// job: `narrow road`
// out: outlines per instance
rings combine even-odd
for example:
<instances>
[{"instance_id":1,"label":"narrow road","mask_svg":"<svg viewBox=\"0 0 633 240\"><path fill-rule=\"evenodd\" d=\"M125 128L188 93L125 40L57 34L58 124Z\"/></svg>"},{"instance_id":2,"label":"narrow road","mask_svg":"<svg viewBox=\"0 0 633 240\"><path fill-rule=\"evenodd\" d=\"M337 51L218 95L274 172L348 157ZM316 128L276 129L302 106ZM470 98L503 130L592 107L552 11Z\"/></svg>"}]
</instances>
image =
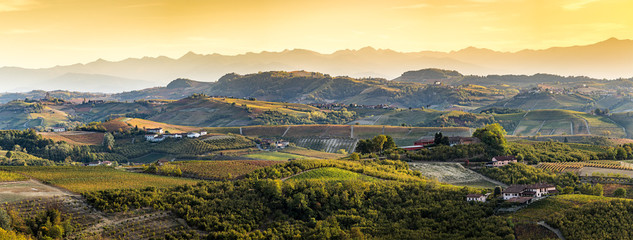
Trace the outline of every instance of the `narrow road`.
<instances>
[{"instance_id":1,"label":"narrow road","mask_svg":"<svg viewBox=\"0 0 633 240\"><path fill-rule=\"evenodd\" d=\"M590 135L591 135L590 129L588 123L588 121L586 119L582 118L584 120L587 130L587 134Z\"/></svg>"},{"instance_id":2,"label":"narrow road","mask_svg":"<svg viewBox=\"0 0 633 240\"><path fill-rule=\"evenodd\" d=\"M543 221L540 221L536 224L542 226L553 232L557 235L559 239L565 240L564 236L563 235L561 231L560 233L560 230L554 228L549 225Z\"/></svg>"}]
</instances>

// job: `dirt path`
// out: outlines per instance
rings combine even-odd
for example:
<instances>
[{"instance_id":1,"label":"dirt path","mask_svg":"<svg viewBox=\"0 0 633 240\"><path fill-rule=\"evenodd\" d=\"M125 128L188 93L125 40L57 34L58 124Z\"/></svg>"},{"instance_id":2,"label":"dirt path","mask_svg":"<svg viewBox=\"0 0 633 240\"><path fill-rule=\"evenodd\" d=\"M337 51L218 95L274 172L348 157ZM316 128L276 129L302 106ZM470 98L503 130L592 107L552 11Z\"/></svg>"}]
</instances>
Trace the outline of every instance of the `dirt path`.
<instances>
[{"instance_id":1,"label":"dirt path","mask_svg":"<svg viewBox=\"0 0 633 240\"><path fill-rule=\"evenodd\" d=\"M582 118L584 120L587 130L587 134L590 135L591 135L590 129L588 123L588 121L586 119Z\"/></svg>"},{"instance_id":2,"label":"dirt path","mask_svg":"<svg viewBox=\"0 0 633 240\"><path fill-rule=\"evenodd\" d=\"M565 240L565 239L561 231L552 227L543 221L540 221L536 224L542 226L553 232L557 235L559 239Z\"/></svg>"}]
</instances>

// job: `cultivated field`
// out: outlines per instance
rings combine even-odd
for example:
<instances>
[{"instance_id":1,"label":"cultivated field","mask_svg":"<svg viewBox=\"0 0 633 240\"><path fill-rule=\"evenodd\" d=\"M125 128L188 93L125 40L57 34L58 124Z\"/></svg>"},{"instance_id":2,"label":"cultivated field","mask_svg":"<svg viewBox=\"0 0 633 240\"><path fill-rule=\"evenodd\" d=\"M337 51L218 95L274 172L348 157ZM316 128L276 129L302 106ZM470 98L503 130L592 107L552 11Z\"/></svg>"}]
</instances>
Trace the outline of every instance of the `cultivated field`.
<instances>
[{"instance_id":1,"label":"cultivated field","mask_svg":"<svg viewBox=\"0 0 633 240\"><path fill-rule=\"evenodd\" d=\"M179 161L167 163L166 165L158 168L169 167L178 168L182 171L183 175L189 177L213 180L232 179L240 178L249 173L255 170L280 163L280 161L252 160L229 160L225 161Z\"/></svg>"},{"instance_id":2,"label":"cultivated field","mask_svg":"<svg viewBox=\"0 0 633 240\"><path fill-rule=\"evenodd\" d=\"M614 174L624 176L633 177L633 170L615 169L609 168L589 167L584 167L580 169L579 174L581 176L591 176L595 173L604 174L605 176L610 174Z\"/></svg>"},{"instance_id":3,"label":"cultivated field","mask_svg":"<svg viewBox=\"0 0 633 240\"><path fill-rule=\"evenodd\" d=\"M66 132L39 132L39 134L43 136L41 137L50 139L54 141L63 141L68 143L72 145L97 145L102 144L103 140L104 133L96 132L72 131L68 131Z\"/></svg>"},{"instance_id":4,"label":"cultivated field","mask_svg":"<svg viewBox=\"0 0 633 240\"><path fill-rule=\"evenodd\" d=\"M329 153L333 153L343 149L347 152L353 152L355 148L358 141L357 139L343 138L320 138L317 137L313 138L304 138L288 139L290 140L300 147L321 151Z\"/></svg>"},{"instance_id":5,"label":"cultivated field","mask_svg":"<svg viewBox=\"0 0 633 240\"><path fill-rule=\"evenodd\" d=\"M199 131L201 127L184 126L165 123L152 121L143 119L135 118L121 118L112 121L118 120L123 122L133 127L137 126L141 129L146 128L162 128L166 131L173 133L178 133L195 131Z\"/></svg>"},{"instance_id":6,"label":"cultivated field","mask_svg":"<svg viewBox=\"0 0 633 240\"><path fill-rule=\"evenodd\" d=\"M507 127L511 125L517 127L506 129L509 134L517 136L556 135L588 135L588 134L612 137L622 137L626 136L625 130L613 121L603 116L596 116L586 113L567 110L536 110L521 114L507 114L495 115L496 119Z\"/></svg>"},{"instance_id":7,"label":"cultivated field","mask_svg":"<svg viewBox=\"0 0 633 240\"><path fill-rule=\"evenodd\" d=\"M457 163L429 162L410 162L409 164L411 169L414 170L419 171L423 176L443 182L455 185L480 187L489 188L493 188L500 185L505 187L505 184L492 182L480 174L468 169L464 168L461 164Z\"/></svg>"},{"instance_id":8,"label":"cultivated field","mask_svg":"<svg viewBox=\"0 0 633 240\"><path fill-rule=\"evenodd\" d=\"M39 180L45 183L60 187L78 193L111 189L130 188L161 187L169 187L186 184L194 184L198 181L192 179L178 178L137 173L128 172L108 167L42 167L30 166L28 167L1 167L1 169L23 174Z\"/></svg>"}]
</instances>

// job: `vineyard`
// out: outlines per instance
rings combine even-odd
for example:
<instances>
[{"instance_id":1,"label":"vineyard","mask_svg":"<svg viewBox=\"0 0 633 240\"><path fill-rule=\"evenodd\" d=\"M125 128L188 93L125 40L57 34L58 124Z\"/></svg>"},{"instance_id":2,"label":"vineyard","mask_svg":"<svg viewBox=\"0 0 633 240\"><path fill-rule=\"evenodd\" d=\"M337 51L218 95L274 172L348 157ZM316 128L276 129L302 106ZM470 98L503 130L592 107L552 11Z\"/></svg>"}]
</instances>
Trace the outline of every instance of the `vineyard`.
<instances>
[{"instance_id":1,"label":"vineyard","mask_svg":"<svg viewBox=\"0 0 633 240\"><path fill-rule=\"evenodd\" d=\"M20 173L42 181L42 182L63 188L78 193L111 189L130 188L138 189L148 187L169 187L187 184L195 184L197 180L154 175L148 174L134 173L117 170L109 167L71 167L67 166L61 167L39 167L35 166L23 167L0 167L4 170Z\"/></svg>"},{"instance_id":2,"label":"vineyard","mask_svg":"<svg viewBox=\"0 0 633 240\"><path fill-rule=\"evenodd\" d=\"M166 167L172 167L179 168L182 172L183 176L203 179L214 180L235 179L240 178L254 170L281 163L278 161L252 160L232 160L230 161L181 161L166 163L166 165L157 167L160 169Z\"/></svg>"},{"instance_id":3,"label":"vineyard","mask_svg":"<svg viewBox=\"0 0 633 240\"><path fill-rule=\"evenodd\" d=\"M32 218L49 209L54 209L59 210L63 219L71 219L71 225L72 232L66 233L65 239L163 239L168 235L172 235L176 234L181 235L184 233L190 236L198 236L197 232L180 223L174 215L168 212L154 210L147 208L130 210L122 213L110 214L105 214L95 209L89 205L79 196L57 196L45 198L36 198L3 204L2 207L24 221Z\"/></svg>"},{"instance_id":4,"label":"vineyard","mask_svg":"<svg viewBox=\"0 0 633 240\"><path fill-rule=\"evenodd\" d=\"M349 138L322 138L314 137L312 138L302 138L292 139L291 141L295 143L297 146L310 149L331 153L337 152L338 150L343 149L348 152L353 152L356 146L358 140Z\"/></svg>"},{"instance_id":5,"label":"vineyard","mask_svg":"<svg viewBox=\"0 0 633 240\"><path fill-rule=\"evenodd\" d=\"M206 154L210 152L223 150L251 148L255 146L254 142L242 136L236 135L220 135L206 138L202 140L186 138L184 139L167 139L161 142L155 143L151 143L140 139L136 139L135 143L117 143L113 152L128 159L140 158L149 154L156 153L170 154L177 156L190 156ZM111 160L121 161L120 157L116 156L109 156L105 155L98 155L105 158L100 160Z\"/></svg>"},{"instance_id":6,"label":"vineyard","mask_svg":"<svg viewBox=\"0 0 633 240\"><path fill-rule=\"evenodd\" d=\"M580 171L583 167L587 167L602 168L624 170L633 170L633 168L624 165L620 162L616 161L601 160L601 161L574 162L543 163L539 163L536 167L547 171L559 173L557 172L566 172L564 171L576 172Z\"/></svg>"}]
</instances>

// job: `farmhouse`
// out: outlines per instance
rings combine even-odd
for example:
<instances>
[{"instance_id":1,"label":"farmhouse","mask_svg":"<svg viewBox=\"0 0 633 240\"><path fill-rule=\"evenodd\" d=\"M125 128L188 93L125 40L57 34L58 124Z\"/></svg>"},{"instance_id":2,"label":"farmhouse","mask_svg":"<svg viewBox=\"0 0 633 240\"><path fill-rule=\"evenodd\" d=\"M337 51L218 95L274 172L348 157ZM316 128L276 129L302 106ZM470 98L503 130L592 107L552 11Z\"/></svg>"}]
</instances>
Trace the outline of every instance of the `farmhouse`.
<instances>
[{"instance_id":1,"label":"farmhouse","mask_svg":"<svg viewBox=\"0 0 633 240\"><path fill-rule=\"evenodd\" d=\"M54 132L64 132L67 130L63 127L53 127L52 130Z\"/></svg>"},{"instance_id":2,"label":"farmhouse","mask_svg":"<svg viewBox=\"0 0 633 240\"><path fill-rule=\"evenodd\" d=\"M162 136L169 138L182 138L182 134L178 133L173 133L175 134L165 134Z\"/></svg>"},{"instance_id":3,"label":"farmhouse","mask_svg":"<svg viewBox=\"0 0 633 240\"><path fill-rule=\"evenodd\" d=\"M158 135L156 134L146 134L145 137L146 141L150 141L158 137Z\"/></svg>"},{"instance_id":4,"label":"farmhouse","mask_svg":"<svg viewBox=\"0 0 633 240\"><path fill-rule=\"evenodd\" d=\"M512 185L504 190L502 193L504 200L508 200L516 198L525 197L533 198L534 197L539 198L551 194L557 194L558 192L553 184L539 183L540 184L522 185Z\"/></svg>"},{"instance_id":5,"label":"farmhouse","mask_svg":"<svg viewBox=\"0 0 633 240\"><path fill-rule=\"evenodd\" d=\"M163 134L164 132L165 131L161 128L149 128L145 129L147 132L152 133Z\"/></svg>"},{"instance_id":6,"label":"farmhouse","mask_svg":"<svg viewBox=\"0 0 633 240\"><path fill-rule=\"evenodd\" d=\"M190 138L197 138L201 136L201 134L196 132L191 132L187 134L187 137Z\"/></svg>"},{"instance_id":7,"label":"farmhouse","mask_svg":"<svg viewBox=\"0 0 633 240\"><path fill-rule=\"evenodd\" d=\"M290 142L281 140L276 142L276 147L278 148L282 148L282 149L288 146L290 144L288 143Z\"/></svg>"},{"instance_id":8,"label":"farmhouse","mask_svg":"<svg viewBox=\"0 0 633 240\"><path fill-rule=\"evenodd\" d=\"M479 202L486 202L486 196L482 194L469 194L466 196L466 200L470 202L472 201Z\"/></svg>"},{"instance_id":9,"label":"farmhouse","mask_svg":"<svg viewBox=\"0 0 633 240\"><path fill-rule=\"evenodd\" d=\"M517 159L513 156L497 156L492 158L492 161L491 161L487 163L486 164L487 167L497 167L504 166L510 163L516 163L517 161Z\"/></svg>"}]
</instances>

